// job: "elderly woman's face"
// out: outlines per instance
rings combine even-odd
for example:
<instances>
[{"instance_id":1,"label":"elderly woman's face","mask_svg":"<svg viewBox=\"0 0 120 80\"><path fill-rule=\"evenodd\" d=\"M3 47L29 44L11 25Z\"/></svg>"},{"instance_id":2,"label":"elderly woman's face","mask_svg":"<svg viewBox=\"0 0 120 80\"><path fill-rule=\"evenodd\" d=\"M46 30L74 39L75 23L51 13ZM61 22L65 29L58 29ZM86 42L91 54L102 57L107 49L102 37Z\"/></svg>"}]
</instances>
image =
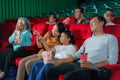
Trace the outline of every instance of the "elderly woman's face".
<instances>
[{"instance_id":1,"label":"elderly woman's face","mask_svg":"<svg viewBox=\"0 0 120 80\"><path fill-rule=\"evenodd\" d=\"M22 22L22 19L20 19L17 21L16 28L16 29L21 31L24 30L24 26Z\"/></svg>"}]
</instances>

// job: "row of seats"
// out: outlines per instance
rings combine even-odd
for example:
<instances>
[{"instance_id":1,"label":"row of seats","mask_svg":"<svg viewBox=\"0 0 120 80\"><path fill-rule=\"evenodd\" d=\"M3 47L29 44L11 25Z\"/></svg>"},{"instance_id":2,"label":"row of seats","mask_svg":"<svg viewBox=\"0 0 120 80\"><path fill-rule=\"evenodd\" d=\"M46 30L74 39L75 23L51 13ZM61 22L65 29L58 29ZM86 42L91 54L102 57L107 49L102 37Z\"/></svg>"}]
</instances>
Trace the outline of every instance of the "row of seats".
<instances>
[{"instance_id":1,"label":"row of seats","mask_svg":"<svg viewBox=\"0 0 120 80\"><path fill-rule=\"evenodd\" d=\"M0 24L0 36L1 40L0 38L0 44L1 48L0 51L3 50L7 49L6 48L7 43L8 45L8 39L9 37L12 33L14 31L17 20L15 19L11 19L13 20L6 20L5 22L1 23ZM29 21L30 19L31 28L33 28L33 25L36 29L36 26L39 26L40 29L43 30L43 26L46 26L46 24L45 24L48 20L48 18L30 18ZM74 16L71 16L70 19L70 23L66 25L67 27L68 29L71 23L72 24L73 23L75 19ZM115 17L113 21L115 24L120 24L120 17ZM61 22L66 18L61 18L57 21ZM44 35L47 30L46 30L44 31L42 31L44 32L40 34L43 35ZM88 18L89 20L91 19L89 18Z\"/></svg>"},{"instance_id":2,"label":"row of seats","mask_svg":"<svg viewBox=\"0 0 120 80\"><path fill-rule=\"evenodd\" d=\"M51 24L53 25L49 25L45 23L48 20L45 18L32 18L34 19L30 19L30 20L32 27L32 46L28 47L25 47L25 50L28 51L33 51L33 55L35 52L36 54L39 49L37 47L36 42L36 38L34 34L33 33L35 28L36 31L37 29L39 33L43 36L47 31L51 31L52 27L55 25ZM85 39L86 39L92 35L92 31L91 33L89 24L66 24L66 27L72 32L73 32L76 45L79 47L81 46ZM1 29L0 37L1 41L0 39L1 52L3 50L6 50L6 46L8 43L8 37L11 35L15 28L15 22L13 19L13 22L7 21L2 24L0 24L0 31ZM120 32L120 25L116 25L114 26L109 26L104 28L106 29L104 29L106 33L114 34L118 39L119 43L120 46L120 35L119 30ZM116 70L119 71L116 69L120 69L120 55L119 57L118 64L116 65L109 66L110 69L111 67L113 71L116 72ZM18 58L15 60L15 64L18 65L19 61L23 58ZM70 17L71 19L70 23L73 23L74 19L74 17ZM65 18L60 18L59 22L60 21L62 22L64 19ZM110 80L115 80L113 76L112 75L113 79ZM119 46L119 51L120 49L120 48ZM116 76L115 73L114 75ZM119 17L118 19L120 19ZM41 21L42 20L44 21Z\"/></svg>"},{"instance_id":3,"label":"row of seats","mask_svg":"<svg viewBox=\"0 0 120 80\"><path fill-rule=\"evenodd\" d=\"M102 16L107 8L112 8L115 12L115 16L120 16L120 10L119 9L120 5L118 1L98 1L94 2L86 3L81 3L80 7L81 5L85 10L84 17L87 18L88 18L94 15L94 14L98 14ZM69 9L65 9L57 10L47 11L42 14L42 17L47 17L52 13L58 14L57 15L58 18L63 18L67 16L73 16L74 14L74 9L76 8L73 8Z\"/></svg>"},{"instance_id":4,"label":"row of seats","mask_svg":"<svg viewBox=\"0 0 120 80\"><path fill-rule=\"evenodd\" d=\"M120 9L119 11L120 4L118 2L112 1L106 2L100 1L102 2L93 2L89 3L82 7L86 8L85 9L85 12L84 17L87 18L93 16L94 14L98 14L102 16L107 8L112 8L114 10L115 14L115 16L120 16Z\"/></svg>"}]
</instances>

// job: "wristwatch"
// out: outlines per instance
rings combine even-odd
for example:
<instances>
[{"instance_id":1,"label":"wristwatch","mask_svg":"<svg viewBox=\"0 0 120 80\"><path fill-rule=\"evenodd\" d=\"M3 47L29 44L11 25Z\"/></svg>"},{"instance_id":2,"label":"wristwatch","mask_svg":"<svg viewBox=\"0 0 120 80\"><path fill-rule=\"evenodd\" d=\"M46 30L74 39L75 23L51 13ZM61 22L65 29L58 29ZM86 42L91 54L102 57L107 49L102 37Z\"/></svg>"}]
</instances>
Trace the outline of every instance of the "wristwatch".
<instances>
[{"instance_id":1,"label":"wristwatch","mask_svg":"<svg viewBox=\"0 0 120 80\"><path fill-rule=\"evenodd\" d=\"M97 70L96 64L94 62L93 66L93 70Z\"/></svg>"}]
</instances>

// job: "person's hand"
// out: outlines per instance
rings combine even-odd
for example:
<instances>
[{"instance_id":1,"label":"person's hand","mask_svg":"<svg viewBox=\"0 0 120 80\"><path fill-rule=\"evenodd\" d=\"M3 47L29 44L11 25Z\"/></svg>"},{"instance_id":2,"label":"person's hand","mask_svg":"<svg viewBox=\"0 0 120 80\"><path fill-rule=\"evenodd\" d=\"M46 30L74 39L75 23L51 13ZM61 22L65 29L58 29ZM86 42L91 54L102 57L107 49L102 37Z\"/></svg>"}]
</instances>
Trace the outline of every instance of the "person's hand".
<instances>
[{"instance_id":1,"label":"person's hand","mask_svg":"<svg viewBox=\"0 0 120 80\"><path fill-rule=\"evenodd\" d=\"M20 44L21 43L20 39L15 39L14 41L15 43Z\"/></svg>"},{"instance_id":2,"label":"person's hand","mask_svg":"<svg viewBox=\"0 0 120 80\"><path fill-rule=\"evenodd\" d=\"M37 30L34 30L34 35L38 36L38 40L43 40L43 38Z\"/></svg>"},{"instance_id":3,"label":"person's hand","mask_svg":"<svg viewBox=\"0 0 120 80\"><path fill-rule=\"evenodd\" d=\"M16 25L15 29L16 31L20 31L20 26L18 25Z\"/></svg>"},{"instance_id":4,"label":"person's hand","mask_svg":"<svg viewBox=\"0 0 120 80\"><path fill-rule=\"evenodd\" d=\"M34 30L34 35L39 36L40 35L38 31Z\"/></svg>"},{"instance_id":5,"label":"person's hand","mask_svg":"<svg viewBox=\"0 0 120 80\"><path fill-rule=\"evenodd\" d=\"M93 64L85 60L80 60L80 64L81 68L87 68L92 69L93 68Z\"/></svg>"},{"instance_id":6,"label":"person's hand","mask_svg":"<svg viewBox=\"0 0 120 80\"><path fill-rule=\"evenodd\" d=\"M70 20L70 18L68 17L64 20L63 21L64 24L68 24Z\"/></svg>"},{"instance_id":7,"label":"person's hand","mask_svg":"<svg viewBox=\"0 0 120 80\"><path fill-rule=\"evenodd\" d=\"M41 52L40 52L36 55L41 59L43 59L42 56Z\"/></svg>"},{"instance_id":8,"label":"person's hand","mask_svg":"<svg viewBox=\"0 0 120 80\"><path fill-rule=\"evenodd\" d=\"M53 66L57 66L61 64L59 60L50 60L47 62L55 65Z\"/></svg>"}]
</instances>

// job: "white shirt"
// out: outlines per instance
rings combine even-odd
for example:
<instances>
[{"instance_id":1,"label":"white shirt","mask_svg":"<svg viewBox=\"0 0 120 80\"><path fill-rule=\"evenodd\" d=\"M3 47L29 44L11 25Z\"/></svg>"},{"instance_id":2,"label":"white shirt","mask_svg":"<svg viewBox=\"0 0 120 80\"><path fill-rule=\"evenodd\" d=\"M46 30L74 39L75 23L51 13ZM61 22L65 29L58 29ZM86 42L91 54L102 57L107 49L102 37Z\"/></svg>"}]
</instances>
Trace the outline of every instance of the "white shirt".
<instances>
[{"instance_id":1,"label":"white shirt","mask_svg":"<svg viewBox=\"0 0 120 80\"><path fill-rule=\"evenodd\" d=\"M73 55L76 51L75 46L73 45L65 45L67 46L63 45L57 45L59 46L55 46L56 53L55 54L55 58L60 59L66 58L68 54Z\"/></svg>"},{"instance_id":2,"label":"white shirt","mask_svg":"<svg viewBox=\"0 0 120 80\"><path fill-rule=\"evenodd\" d=\"M117 25L116 24L112 22L108 22L108 24L107 22L105 26L113 25Z\"/></svg>"}]
</instances>

